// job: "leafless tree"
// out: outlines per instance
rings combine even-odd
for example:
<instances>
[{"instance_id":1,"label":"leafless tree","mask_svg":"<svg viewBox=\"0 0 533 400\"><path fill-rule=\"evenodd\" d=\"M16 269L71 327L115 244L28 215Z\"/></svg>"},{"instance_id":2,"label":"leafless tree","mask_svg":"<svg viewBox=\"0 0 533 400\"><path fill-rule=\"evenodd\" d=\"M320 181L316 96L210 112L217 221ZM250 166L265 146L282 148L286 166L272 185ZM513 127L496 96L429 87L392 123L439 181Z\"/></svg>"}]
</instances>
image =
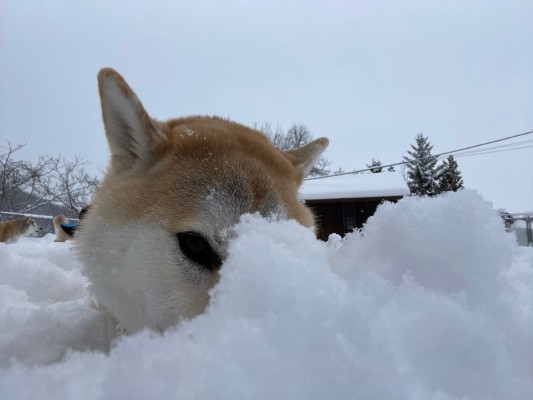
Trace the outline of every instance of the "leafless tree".
<instances>
[{"instance_id":1,"label":"leafless tree","mask_svg":"<svg viewBox=\"0 0 533 400\"><path fill-rule=\"evenodd\" d=\"M51 162L48 174L42 177L41 185L46 198L51 201L58 202L70 209L79 211L84 205L88 204L92 196L95 192L99 184L99 179L91 176L86 172L85 168L89 163L80 156L75 156L74 160L69 161L59 156L56 157L50 157Z\"/></svg>"},{"instance_id":2,"label":"leafless tree","mask_svg":"<svg viewBox=\"0 0 533 400\"><path fill-rule=\"evenodd\" d=\"M67 160L60 155L56 156L48 155L40 156L35 163L15 159L16 153L26 145L24 144L14 145L8 141L6 146L0 146L0 210L27 213L50 203L59 203L69 209L78 211L87 204L99 185L99 179L89 175L85 169L89 163L81 157L77 156L72 160Z\"/></svg>"},{"instance_id":3,"label":"leafless tree","mask_svg":"<svg viewBox=\"0 0 533 400\"><path fill-rule=\"evenodd\" d=\"M269 122L264 122L259 126L255 124L254 128L259 130L267 136L275 146L282 150L291 150L302 146L312 141L313 137L307 128L301 124L293 124L286 133L278 124L274 130ZM322 176L329 175L330 171L329 167L332 162L323 156L316 163L309 174L311 176Z\"/></svg>"}]
</instances>

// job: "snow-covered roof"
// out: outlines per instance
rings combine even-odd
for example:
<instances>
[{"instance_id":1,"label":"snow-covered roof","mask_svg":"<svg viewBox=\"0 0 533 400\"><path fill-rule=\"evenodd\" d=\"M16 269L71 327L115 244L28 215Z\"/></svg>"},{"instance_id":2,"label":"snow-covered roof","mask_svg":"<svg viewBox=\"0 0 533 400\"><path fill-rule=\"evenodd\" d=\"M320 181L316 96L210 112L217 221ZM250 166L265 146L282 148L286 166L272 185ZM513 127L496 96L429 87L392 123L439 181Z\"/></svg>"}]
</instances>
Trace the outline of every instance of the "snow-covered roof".
<instances>
[{"instance_id":1,"label":"snow-covered roof","mask_svg":"<svg viewBox=\"0 0 533 400\"><path fill-rule=\"evenodd\" d=\"M301 200L349 199L360 198L390 197L405 196L411 194L402 175L397 172L382 172L380 173L363 173L337 176L320 179L307 180L302 183L299 193Z\"/></svg>"}]
</instances>

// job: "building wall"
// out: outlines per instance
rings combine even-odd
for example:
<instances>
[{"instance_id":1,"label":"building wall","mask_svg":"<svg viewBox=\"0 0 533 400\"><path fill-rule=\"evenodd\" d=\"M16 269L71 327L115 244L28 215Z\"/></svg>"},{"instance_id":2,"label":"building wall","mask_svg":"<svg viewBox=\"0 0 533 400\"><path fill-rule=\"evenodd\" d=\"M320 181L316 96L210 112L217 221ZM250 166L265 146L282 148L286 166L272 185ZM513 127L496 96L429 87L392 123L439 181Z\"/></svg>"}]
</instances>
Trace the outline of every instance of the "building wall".
<instances>
[{"instance_id":1,"label":"building wall","mask_svg":"<svg viewBox=\"0 0 533 400\"><path fill-rule=\"evenodd\" d=\"M384 201L396 201L401 197L393 198L365 199L323 200L306 201L306 205L311 208L316 217L317 229L317 234L319 239L326 241L331 233L336 233L342 236L356 229L362 228L368 218L374 214L378 206Z\"/></svg>"}]
</instances>

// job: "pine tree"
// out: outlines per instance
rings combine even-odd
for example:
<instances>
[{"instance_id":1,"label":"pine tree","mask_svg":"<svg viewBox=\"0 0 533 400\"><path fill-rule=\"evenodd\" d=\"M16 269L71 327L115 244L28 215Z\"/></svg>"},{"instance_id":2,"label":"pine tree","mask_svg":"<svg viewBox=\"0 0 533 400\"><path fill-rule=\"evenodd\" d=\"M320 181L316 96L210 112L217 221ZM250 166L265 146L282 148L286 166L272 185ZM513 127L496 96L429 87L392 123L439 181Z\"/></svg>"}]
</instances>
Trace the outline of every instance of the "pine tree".
<instances>
[{"instance_id":1,"label":"pine tree","mask_svg":"<svg viewBox=\"0 0 533 400\"><path fill-rule=\"evenodd\" d=\"M407 170L407 182L410 190L413 195L424 196L434 196L440 193L438 179L442 166L437 167L437 157L432 155L431 151L433 147L430 143L427 137L420 133L416 136L416 145L411 145L412 151L408 151L409 156L404 158Z\"/></svg>"},{"instance_id":2,"label":"pine tree","mask_svg":"<svg viewBox=\"0 0 533 400\"><path fill-rule=\"evenodd\" d=\"M383 169L381 161L378 159L372 159L370 164L366 164L367 168L369 168L372 173L378 173L382 172Z\"/></svg>"},{"instance_id":3,"label":"pine tree","mask_svg":"<svg viewBox=\"0 0 533 400\"><path fill-rule=\"evenodd\" d=\"M462 178L461 173L458 168L458 164L451 154L446 161L444 159L441 171L439 175L439 188L441 192L453 191L455 192L463 188L463 182Z\"/></svg>"}]
</instances>

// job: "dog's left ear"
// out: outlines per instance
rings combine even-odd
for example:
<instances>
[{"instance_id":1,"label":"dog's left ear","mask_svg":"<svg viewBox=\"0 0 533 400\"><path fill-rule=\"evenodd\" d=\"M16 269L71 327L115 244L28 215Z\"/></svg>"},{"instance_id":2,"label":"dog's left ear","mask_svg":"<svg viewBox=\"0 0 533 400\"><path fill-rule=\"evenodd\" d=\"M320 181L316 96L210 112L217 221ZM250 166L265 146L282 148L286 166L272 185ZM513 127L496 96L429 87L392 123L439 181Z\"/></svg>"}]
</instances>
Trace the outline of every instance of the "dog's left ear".
<instances>
[{"instance_id":1,"label":"dog's left ear","mask_svg":"<svg viewBox=\"0 0 533 400\"><path fill-rule=\"evenodd\" d=\"M316 162L329 144L329 139L322 137L311 142L297 149L284 152L285 156L289 159L298 171L301 172L301 179L308 175Z\"/></svg>"},{"instance_id":2,"label":"dog's left ear","mask_svg":"<svg viewBox=\"0 0 533 400\"><path fill-rule=\"evenodd\" d=\"M103 68L98 75L98 82L103 118L106 134L112 155L112 167L115 171L128 170L135 167L152 165L154 159L153 155L158 145L165 140L164 135L159 132L153 121L145 110L139 99L120 74L110 68Z\"/></svg>"}]
</instances>

